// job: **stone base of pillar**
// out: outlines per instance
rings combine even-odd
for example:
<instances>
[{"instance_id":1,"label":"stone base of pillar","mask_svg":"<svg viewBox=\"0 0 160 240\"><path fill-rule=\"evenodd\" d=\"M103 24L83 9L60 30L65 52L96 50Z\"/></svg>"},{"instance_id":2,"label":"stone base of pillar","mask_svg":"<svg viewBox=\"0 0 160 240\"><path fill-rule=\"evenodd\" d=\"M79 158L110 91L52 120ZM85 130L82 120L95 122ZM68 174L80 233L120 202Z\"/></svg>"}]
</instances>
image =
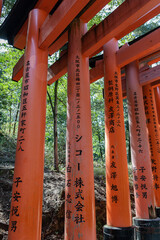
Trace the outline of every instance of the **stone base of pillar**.
<instances>
[{"instance_id":1,"label":"stone base of pillar","mask_svg":"<svg viewBox=\"0 0 160 240\"><path fill-rule=\"evenodd\" d=\"M107 240L134 240L134 228L132 227L114 227L106 225L103 228L103 234L104 238L102 239Z\"/></svg>"},{"instance_id":2,"label":"stone base of pillar","mask_svg":"<svg viewBox=\"0 0 160 240\"><path fill-rule=\"evenodd\" d=\"M160 239L160 218L152 219L141 219L133 218L133 223L135 228L134 232L135 238L135 240L156 240Z\"/></svg>"},{"instance_id":3,"label":"stone base of pillar","mask_svg":"<svg viewBox=\"0 0 160 240\"><path fill-rule=\"evenodd\" d=\"M156 207L156 214L159 219L160 217L160 207Z\"/></svg>"}]
</instances>

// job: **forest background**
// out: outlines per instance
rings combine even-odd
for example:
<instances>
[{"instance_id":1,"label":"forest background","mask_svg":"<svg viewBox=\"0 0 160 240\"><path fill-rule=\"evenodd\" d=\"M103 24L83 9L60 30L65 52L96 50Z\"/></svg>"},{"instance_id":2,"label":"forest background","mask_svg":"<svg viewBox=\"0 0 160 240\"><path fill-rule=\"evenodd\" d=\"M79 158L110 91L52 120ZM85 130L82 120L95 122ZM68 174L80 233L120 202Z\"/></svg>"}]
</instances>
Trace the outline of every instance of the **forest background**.
<instances>
[{"instance_id":1,"label":"forest background","mask_svg":"<svg viewBox=\"0 0 160 240\"><path fill-rule=\"evenodd\" d=\"M22 80L18 82L12 81L12 71L14 66L17 62L24 52L14 48L12 46L8 45L6 41L0 40L0 152L6 151L6 142L7 144L7 151L12 151L15 155L19 115ZM59 171L60 169L62 172L65 167L66 139L66 122L67 100L67 74L47 88L47 99L46 122L45 149L45 167ZM90 85L91 103L93 151L94 163L95 169L100 169L104 171L105 160L104 117L103 81L105 80L103 78ZM120 46L146 33L159 26L160 26L160 14L120 40L119 41L119 46ZM107 16L117 8L125 0L113 0L103 8L88 24L88 29L102 21ZM127 100L124 98L124 113L126 136L127 157L129 162L131 161L130 152L130 147L129 128L127 106ZM0 25L4 21L16 0L5 0L0 21ZM48 62L49 66L59 58L60 50L50 57Z\"/></svg>"}]
</instances>

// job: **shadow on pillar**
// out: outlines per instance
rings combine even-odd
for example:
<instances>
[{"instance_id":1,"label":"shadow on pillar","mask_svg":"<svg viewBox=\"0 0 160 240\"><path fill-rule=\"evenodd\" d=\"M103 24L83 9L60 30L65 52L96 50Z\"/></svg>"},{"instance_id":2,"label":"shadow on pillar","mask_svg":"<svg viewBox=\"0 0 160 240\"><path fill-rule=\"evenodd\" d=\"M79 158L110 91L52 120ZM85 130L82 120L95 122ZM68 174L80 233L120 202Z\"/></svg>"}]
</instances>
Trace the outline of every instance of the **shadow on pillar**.
<instances>
[{"instance_id":1,"label":"shadow on pillar","mask_svg":"<svg viewBox=\"0 0 160 240\"><path fill-rule=\"evenodd\" d=\"M159 219L160 217L160 207L156 207L156 214Z\"/></svg>"},{"instance_id":2,"label":"shadow on pillar","mask_svg":"<svg viewBox=\"0 0 160 240\"><path fill-rule=\"evenodd\" d=\"M141 219L133 218L133 222L135 230L134 230L135 240L156 240L160 239L160 218L152 219Z\"/></svg>"},{"instance_id":3,"label":"shadow on pillar","mask_svg":"<svg viewBox=\"0 0 160 240\"><path fill-rule=\"evenodd\" d=\"M134 228L132 227L114 227L106 225L105 225L103 229L103 232L104 240L134 240Z\"/></svg>"}]
</instances>

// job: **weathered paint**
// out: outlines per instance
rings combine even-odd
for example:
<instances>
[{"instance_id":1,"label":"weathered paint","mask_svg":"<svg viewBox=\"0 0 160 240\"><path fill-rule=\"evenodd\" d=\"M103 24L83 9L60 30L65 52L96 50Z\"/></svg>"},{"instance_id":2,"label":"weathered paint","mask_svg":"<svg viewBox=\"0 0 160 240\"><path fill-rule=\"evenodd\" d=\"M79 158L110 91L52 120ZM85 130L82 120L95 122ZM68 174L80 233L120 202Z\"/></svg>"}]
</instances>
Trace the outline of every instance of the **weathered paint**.
<instances>
[{"instance_id":1,"label":"weathered paint","mask_svg":"<svg viewBox=\"0 0 160 240\"><path fill-rule=\"evenodd\" d=\"M91 55L99 49L107 42L111 40L115 36L120 34L131 25L137 21L137 19L140 20L141 16L142 16L148 13L148 12L159 4L159 0L136 0L132 1L128 0L126 1L125 1L115 10L112 13L96 26L88 31L83 37L82 40L82 51L86 56L90 56ZM156 17L156 12L155 15Z\"/></svg>"},{"instance_id":2,"label":"weathered paint","mask_svg":"<svg viewBox=\"0 0 160 240\"><path fill-rule=\"evenodd\" d=\"M47 19L42 26L40 30L39 47L42 48L48 48L59 36L67 27L74 19L82 9L86 6L89 1L90 0L84 0L78 1L80 0L75 0L69 1L71 0L64 0L66 1L62 1L62 2L59 7L58 7L54 13L54 14L47 18Z\"/></svg>"}]
</instances>

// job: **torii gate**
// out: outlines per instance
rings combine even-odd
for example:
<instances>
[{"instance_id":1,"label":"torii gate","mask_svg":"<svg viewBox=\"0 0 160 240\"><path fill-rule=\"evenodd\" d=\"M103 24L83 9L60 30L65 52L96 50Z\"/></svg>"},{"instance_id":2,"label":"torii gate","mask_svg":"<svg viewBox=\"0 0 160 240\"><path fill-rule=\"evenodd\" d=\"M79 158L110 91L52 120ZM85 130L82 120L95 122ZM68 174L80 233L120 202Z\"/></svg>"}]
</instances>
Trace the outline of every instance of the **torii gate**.
<instances>
[{"instance_id":1,"label":"torii gate","mask_svg":"<svg viewBox=\"0 0 160 240\"><path fill-rule=\"evenodd\" d=\"M22 94L14 176L8 240L20 239L29 240L41 239L42 204L45 122L46 100L46 87L58 79L68 71L68 101L67 124L66 176L65 213L65 240L78 239L96 239L96 230L93 165L90 98L89 84L104 76L106 155L107 211L107 223L104 227L104 239L133 239L135 230L135 239L158 239L160 235L159 227L160 219L156 217L155 206L159 217L160 198L159 191L160 178L158 112L156 111L152 86L159 86L160 70L159 66L150 69L148 65L159 60L160 54L160 33L158 29L129 46L125 45L119 50L117 40L121 38L153 17L160 12L159 0L126 0L102 22L88 31L86 29L86 23L110 1L106 0L62 0L33 0L18 0L8 17L0 28L0 37L6 39L15 47L21 49L25 48L25 54L14 67L13 74L13 80L18 81L23 76ZM125 97L127 92L130 125L132 160L133 165L136 211L136 217L132 226L129 195L129 189L123 113L122 93ZM68 48L61 58L48 69L50 76L47 81L47 60L48 54L52 54L61 48L68 41ZM89 71L89 58L104 49L104 58L95 63L95 67ZM156 92L157 107L159 105L159 87ZM151 182L153 173L154 184ZM137 60L143 69L139 68ZM145 112L147 117L147 127L146 123ZM122 79L120 70L122 68ZM147 68L144 63L148 63ZM149 139L147 133L148 126ZM142 85L144 86L142 94Z\"/></svg>"}]
</instances>

